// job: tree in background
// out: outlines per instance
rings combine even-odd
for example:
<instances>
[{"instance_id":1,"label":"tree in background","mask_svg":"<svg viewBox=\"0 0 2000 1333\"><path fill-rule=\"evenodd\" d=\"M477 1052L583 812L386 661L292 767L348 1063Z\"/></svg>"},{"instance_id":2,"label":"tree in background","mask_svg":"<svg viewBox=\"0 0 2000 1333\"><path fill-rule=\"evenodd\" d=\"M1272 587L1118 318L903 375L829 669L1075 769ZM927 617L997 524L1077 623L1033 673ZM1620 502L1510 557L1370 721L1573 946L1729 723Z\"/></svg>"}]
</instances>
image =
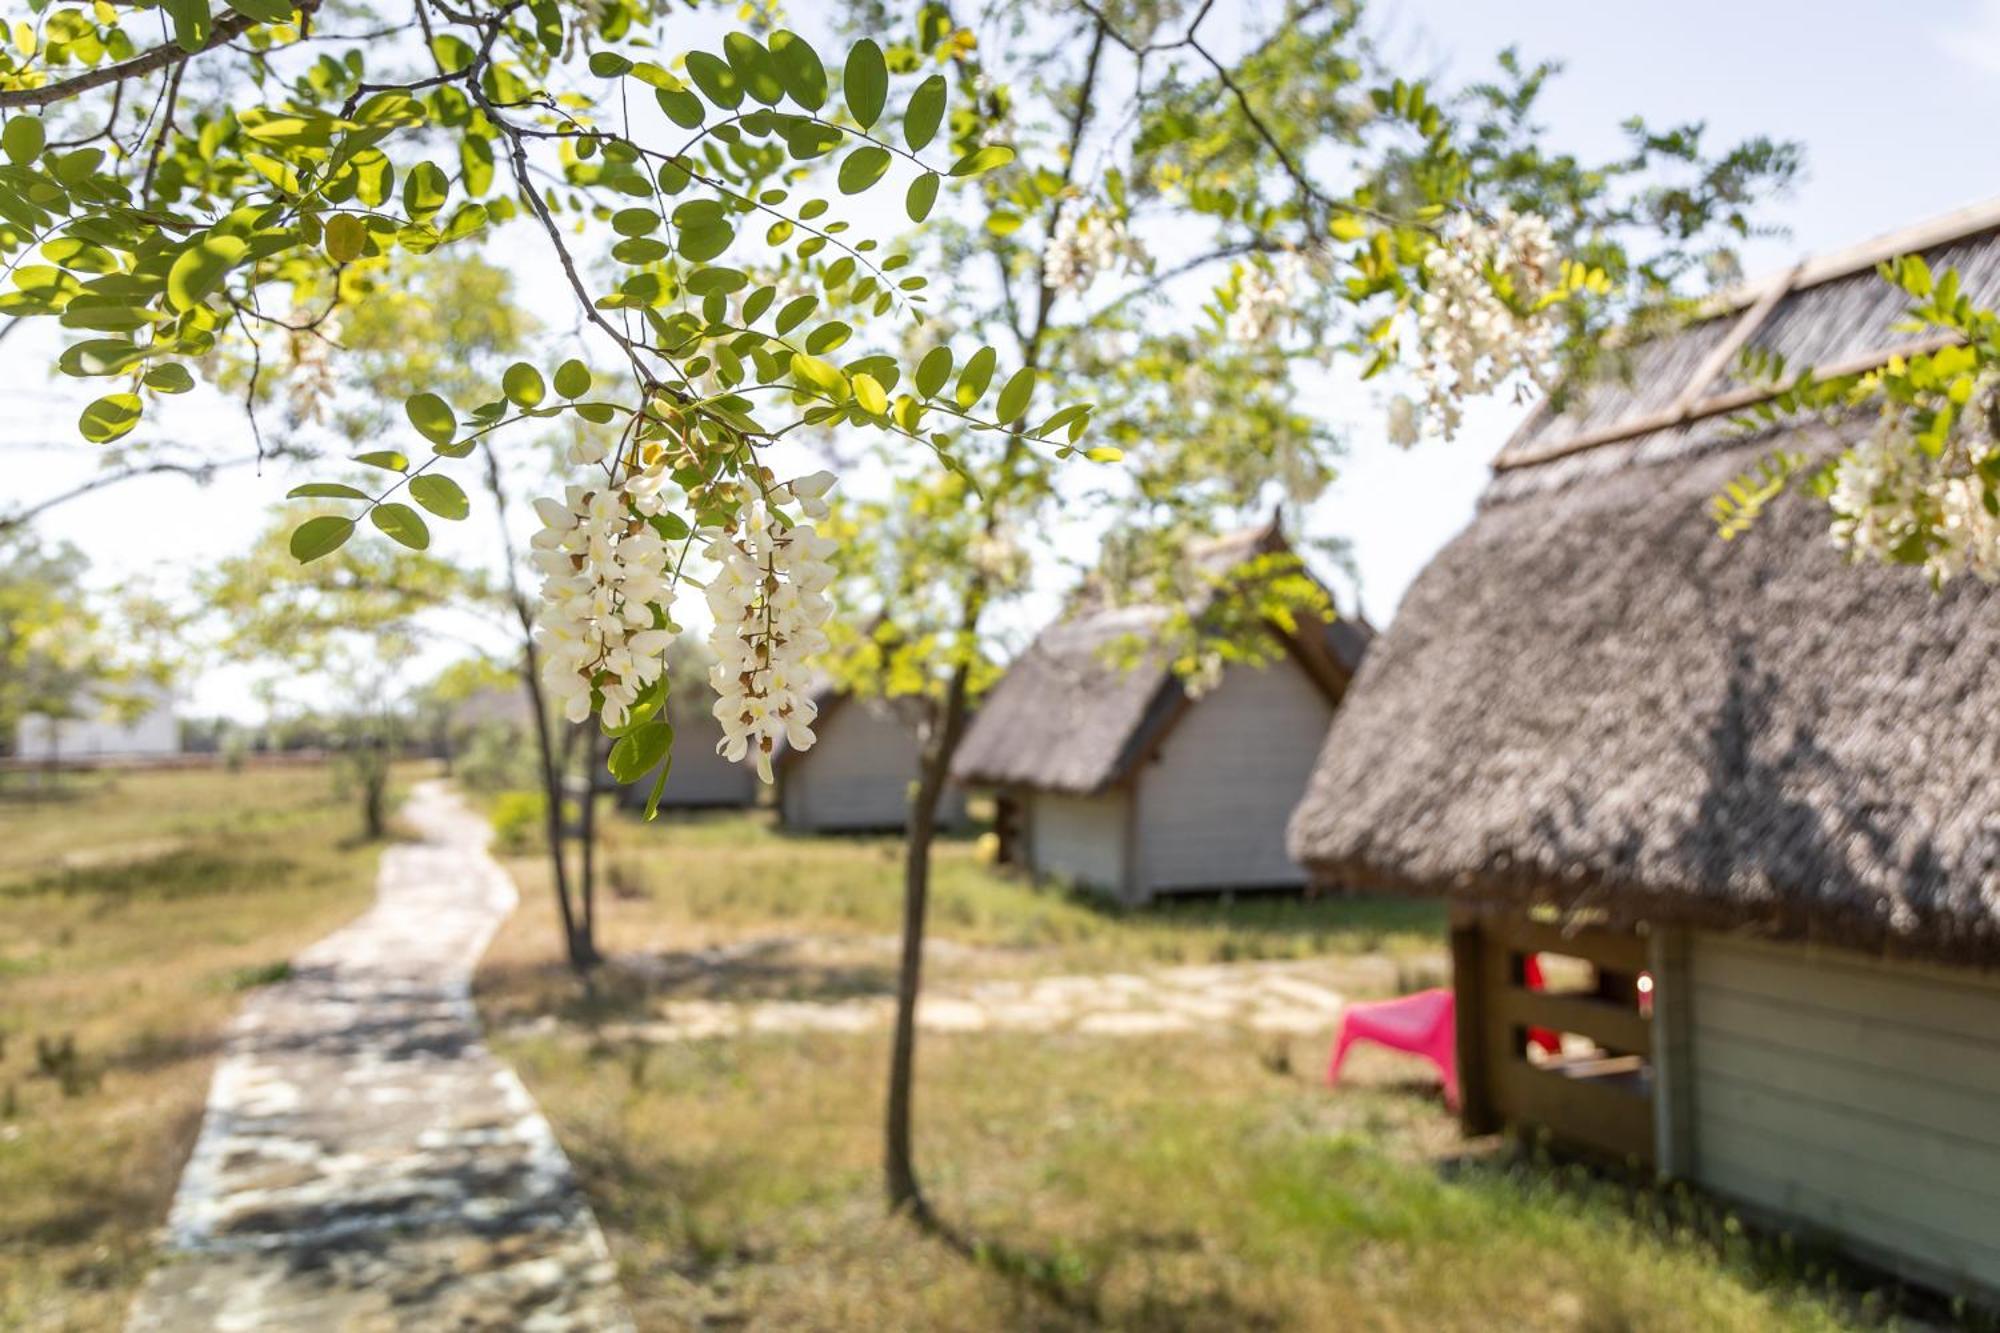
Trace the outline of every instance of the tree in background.
<instances>
[{"instance_id":1,"label":"tree in background","mask_svg":"<svg viewBox=\"0 0 2000 1333\"><path fill-rule=\"evenodd\" d=\"M226 561L202 580L198 592L220 627L218 649L223 659L267 668L271 698L283 698L285 685L311 678L316 708L337 727L338 763L357 788L365 836L377 840L387 835L390 765L407 736L406 674L424 645L443 632L435 615L438 606L471 606L490 596L477 578L436 557L401 555L379 546L354 546L320 561L302 565L289 554L290 524L282 521L266 531L250 551Z\"/></svg>"},{"instance_id":2,"label":"tree in background","mask_svg":"<svg viewBox=\"0 0 2000 1333\"><path fill-rule=\"evenodd\" d=\"M61 722L102 715L131 720L157 702L157 690L171 679L171 663L145 631L158 625L159 608L140 596L122 606L85 588L86 561L72 546L43 544L29 528L0 533L0 742L14 746L28 718L41 719L49 729L47 758L51 772L59 766Z\"/></svg>"},{"instance_id":3,"label":"tree in background","mask_svg":"<svg viewBox=\"0 0 2000 1333\"><path fill-rule=\"evenodd\" d=\"M940 68L959 93L954 135L1006 138L1017 158L980 179L980 207L944 218L914 243L937 270L977 275L931 306L935 347L916 366L919 390L946 386L955 367L982 382L997 354L1089 394L1091 405L1006 431L954 433L944 473L890 447L875 452L892 481L882 496L843 499L833 521L848 628L835 631L834 673L848 689L924 697L929 708L906 845L903 946L885 1120L885 1179L892 1206L928 1218L911 1148L917 1002L936 813L972 700L991 677L993 617L1052 553L1048 533L1083 510L1107 536L1092 595L1204 610L1170 621L1168 651L1183 672L1263 655L1262 620L1330 615L1323 593L1291 557L1264 557L1254 570L1196 571L1182 556L1192 539L1310 504L1334 478L1338 440L1326 406L1331 383L1388 375L1408 389L1385 400L1385 432L1404 442L1455 434L1468 397L1555 381L1556 366L1591 367L1606 324L1670 319L1706 281L1729 274L1755 200L1786 185L1797 151L1760 139L1711 155L1697 126L1657 132L1634 120L1625 158L1587 165L1550 147L1532 116L1549 70L1503 56L1493 82L1444 93L1386 67L1367 40L1359 6L1302 0L1230 33L1228 7L1128 0L1106 5L1012 0L922 6L911 29L904 8L859 0L848 8L854 28L893 33L892 68ZM1086 486L1037 446L1053 437L1105 464Z\"/></svg>"}]
</instances>

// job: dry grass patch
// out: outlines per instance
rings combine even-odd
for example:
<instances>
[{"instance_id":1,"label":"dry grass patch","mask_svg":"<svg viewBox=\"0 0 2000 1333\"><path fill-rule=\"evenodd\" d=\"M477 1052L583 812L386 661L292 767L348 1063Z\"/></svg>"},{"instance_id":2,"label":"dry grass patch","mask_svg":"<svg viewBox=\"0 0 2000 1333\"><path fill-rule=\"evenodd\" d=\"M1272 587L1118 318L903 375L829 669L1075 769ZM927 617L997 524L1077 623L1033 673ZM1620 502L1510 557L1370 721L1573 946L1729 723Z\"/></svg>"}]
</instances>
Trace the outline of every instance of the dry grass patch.
<instances>
[{"instance_id":1,"label":"dry grass patch","mask_svg":"<svg viewBox=\"0 0 2000 1333\"><path fill-rule=\"evenodd\" d=\"M531 862L519 864L527 905L503 930L478 981L482 1008L571 1153L616 1252L627 1292L645 1329L1202 1330L1807 1330L1873 1322L1871 1307L1848 1286L1829 1294L1821 1267L1743 1234L1712 1208L1484 1147L1468 1156L1431 1082L1397 1057L1363 1052L1337 1095L1318 1085L1328 1041L1228 1031L1134 1038L989 1033L924 1036L920 1059L919 1152L934 1203L972 1247L969 1255L883 1216L878 1161L886 1033L769 1035L651 1045L602 1039L598 1021L642 1010L688 981L662 980L657 967L717 945L780 939L771 956L796 967L703 973L697 987L712 999L836 991L855 976L811 973L812 959L863 958L894 925L896 849L889 841L789 838L739 816L614 832L622 893L603 906L607 944L651 962L605 969L589 998L561 970L545 882ZM1244 957L1345 956L1388 980L1436 962L1436 913L1392 904L1253 902L1120 914L994 876L963 843L942 850L939 892L940 973L982 973L1006 957L1022 970L1076 972Z\"/></svg>"},{"instance_id":2,"label":"dry grass patch","mask_svg":"<svg viewBox=\"0 0 2000 1333\"><path fill-rule=\"evenodd\" d=\"M196 1132L222 1030L244 990L285 976L287 957L366 908L380 849L354 840L359 818L352 800L337 797L324 770L77 774L55 795L30 800L20 786L0 790L0 1327L45 1330L116 1328L152 1254L153 1240Z\"/></svg>"}]
</instances>

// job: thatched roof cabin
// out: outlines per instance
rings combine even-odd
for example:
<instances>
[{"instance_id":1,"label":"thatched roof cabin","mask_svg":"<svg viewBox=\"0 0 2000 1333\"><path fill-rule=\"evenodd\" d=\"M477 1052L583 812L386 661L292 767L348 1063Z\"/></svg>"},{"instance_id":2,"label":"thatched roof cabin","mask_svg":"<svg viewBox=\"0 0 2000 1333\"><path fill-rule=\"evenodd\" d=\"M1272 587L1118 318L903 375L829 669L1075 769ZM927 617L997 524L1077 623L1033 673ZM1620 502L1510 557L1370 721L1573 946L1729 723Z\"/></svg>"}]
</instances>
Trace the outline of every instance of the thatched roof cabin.
<instances>
[{"instance_id":1,"label":"thatched roof cabin","mask_svg":"<svg viewBox=\"0 0 2000 1333\"><path fill-rule=\"evenodd\" d=\"M2000 304L2000 209L1989 205L1819 260L1726 300L1690 328L1632 349L1629 380L1582 386L1562 412L1539 408L1501 451L1473 522L1425 569L1362 670L1291 824L1291 846L1321 885L1445 895L1456 903L1461 1059L1484 1089L1466 1099L1471 1128L1514 1122L1650 1159L1784 1221L1805 1222L1895 1267L1953 1285L2000 1289L2000 989L1992 967L2000 955L2000 594L1967 579L1935 595L1916 571L1849 565L1831 543L1823 504L1788 495L1732 543L1719 540L1708 507L1728 482L1780 448L1822 460L1854 442L1871 422L1790 424L1750 434L1730 417L1769 392L1735 377L1746 349L1826 371L1855 371L1934 343L1900 329L1907 300L1872 270L1903 252L1955 269L1975 303ZM1620 1063L1624 1102L1575 1071L1531 1067L1517 1024L1531 1020L1593 1035ZM1602 975L1626 978L1579 1002L1525 992L1520 960L1541 948L1597 957ZM1640 970L1658 1005L1649 1023L1634 1023L1631 1000Z\"/></svg>"},{"instance_id":2,"label":"thatched roof cabin","mask_svg":"<svg viewBox=\"0 0 2000 1333\"><path fill-rule=\"evenodd\" d=\"M1373 631L1359 618L1296 627L1266 626L1282 648L1282 660L1265 669L1231 665L1214 688L1197 697L1172 670L1169 653L1152 639L1173 613L1166 607L1085 605L1041 633L995 688L961 746L952 771L961 782L1004 792L1022 813L1025 859L1034 872L1069 879L1136 901L1173 889L1271 887L1300 883L1303 873L1285 852L1277 803L1296 799L1328 722L1360 663ZM1206 575L1222 578L1260 556L1290 553L1276 520L1193 548L1189 560Z\"/></svg>"},{"instance_id":3,"label":"thatched roof cabin","mask_svg":"<svg viewBox=\"0 0 2000 1333\"><path fill-rule=\"evenodd\" d=\"M781 745L775 759L779 821L787 829L826 833L900 832L907 826L910 798L920 772L922 730L926 723L926 707L922 699L866 697L825 685L814 691L816 744L803 752ZM943 792L937 817L940 827L960 828L967 822L964 791L954 784Z\"/></svg>"}]
</instances>

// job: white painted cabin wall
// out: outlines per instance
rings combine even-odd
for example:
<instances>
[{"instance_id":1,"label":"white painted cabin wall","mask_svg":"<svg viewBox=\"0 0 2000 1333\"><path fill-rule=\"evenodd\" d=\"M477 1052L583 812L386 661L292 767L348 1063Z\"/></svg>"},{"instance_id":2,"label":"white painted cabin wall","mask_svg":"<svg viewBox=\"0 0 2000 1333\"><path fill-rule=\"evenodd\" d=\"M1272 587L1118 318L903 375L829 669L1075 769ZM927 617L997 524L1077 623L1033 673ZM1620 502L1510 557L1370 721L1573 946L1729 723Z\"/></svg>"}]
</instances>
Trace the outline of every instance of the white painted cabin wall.
<instances>
[{"instance_id":1,"label":"white painted cabin wall","mask_svg":"<svg viewBox=\"0 0 2000 1333\"><path fill-rule=\"evenodd\" d=\"M1687 939L1685 1088L1677 1090L1691 1122L1683 1134L1692 1179L1776 1217L1831 1232L1867 1256L1928 1280L2000 1291L2000 975L1883 960L1855 953L1697 933Z\"/></svg>"},{"instance_id":2,"label":"white painted cabin wall","mask_svg":"<svg viewBox=\"0 0 2000 1333\"><path fill-rule=\"evenodd\" d=\"M782 784L781 815L787 827L828 831L891 830L905 827L911 789L918 775L919 757L916 730L890 707L874 700L849 699L829 710L812 749L788 765ZM945 792L939 814L940 825L949 828L965 823L964 792L954 785Z\"/></svg>"},{"instance_id":3,"label":"white painted cabin wall","mask_svg":"<svg viewBox=\"0 0 2000 1333\"><path fill-rule=\"evenodd\" d=\"M1124 866L1128 797L1121 789L1098 795L1076 796L1045 792L1030 793L1025 797L1028 864L1033 873L1118 896L1124 894Z\"/></svg>"},{"instance_id":4,"label":"white painted cabin wall","mask_svg":"<svg viewBox=\"0 0 2000 1333\"><path fill-rule=\"evenodd\" d=\"M1286 825L1304 793L1334 716L1334 707L1300 667L1286 659L1260 669L1240 664L1226 669L1219 684L1194 702L1153 759L1142 766L1137 777L1137 888L1141 897L1182 889L1279 887L1304 884L1305 873L1286 851Z\"/></svg>"}]
</instances>

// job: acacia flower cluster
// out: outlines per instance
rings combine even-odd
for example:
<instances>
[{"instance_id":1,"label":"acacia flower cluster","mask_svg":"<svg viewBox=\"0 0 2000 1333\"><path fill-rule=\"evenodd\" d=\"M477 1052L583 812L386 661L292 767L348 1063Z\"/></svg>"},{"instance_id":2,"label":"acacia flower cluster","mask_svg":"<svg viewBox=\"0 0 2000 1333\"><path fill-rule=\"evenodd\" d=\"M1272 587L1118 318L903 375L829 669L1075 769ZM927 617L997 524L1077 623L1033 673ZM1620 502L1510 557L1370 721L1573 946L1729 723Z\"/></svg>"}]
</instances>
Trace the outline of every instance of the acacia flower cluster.
<instances>
[{"instance_id":1,"label":"acacia flower cluster","mask_svg":"<svg viewBox=\"0 0 2000 1333\"><path fill-rule=\"evenodd\" d=\"M534 563L543 576L536 639L542 654L542 681L568 720L580 723L591 717L594 693L602 700L598 711L606 726L622 726L641 691L663 674L665 653L676 629L669 616L674 595L668 544L647 520L660 510L658 463L651 469L631 473L622 484L568 487L564 499L538 498L533 505L543 525L530 541ZM602 461L602 447L583 446L583 461Z\"/></svg>"},{"instance_id":2,"label":"acacia flower cluster","mask_svg":"<svg viewBox=\"0 0 2000 1333\"><path fill-rule=\"evenodd\" d=\"M1452 439L1461 424L1464 399L1492 391L1520 372L1541 385L1557 336L1552 306L1562 275L1553 235L1544 218L1502 207L1485 220L1459 216L1426 258L1425 290L1417 311L1417 379L1423 390L1423 426L1444 440ZM1397 433L1413 439L1405 423Z\"/></svg>"},{"instance_id":3,"label":"acacia flower cluster","mask_svg":"<svg viewBox=\"0 0 2000 1333\"><path fill-rule=\"evenodd\" d=\"M1121 264L1129 272L1143 267L1147 256L1142 244L1130 236L1121 219L1095 208L1065 209L1059 218L1043 258L1043 279L1053 291L1080 294L1089 288L1099 275Z\"/></svg>"},{"instance_id":4,"label":"acacia flower cluster","mask_svg":"<svg viewBox=\"0 0 2000 1333\"><path fill-rule=\"evenodd\" d=\"M744 505L733 522L724 528L705 530L707 556L719 566L706 591L715 624L709 641L715 657L710 680L718 696L713 710L724 734L717 751L732 761L752 760L764 782L772 781L772 759L779 740L801 752L815 743L809 659L830 647L824 627L832 609L826 594L835 574L828 560L835 543L819 535L811 522L792 521L781 506L795 501L806 519L823 519L828 511L824 497L835 478L822 472L791 481Z\"/></svg>"},{"instance_id":5,"label":"acacia flower cluster","mask_svg":"<svg viewBox=\"0 0 2000 1333\"><path fill-rule=\"evenodd\" d=\"M1279 335L1291 321L1297 296L1311 278L1312 262L1297 250L1287 250L1271 265L1254 263L1242 266L1238 271L1233 305L1229 308L1225 323L1225 336L1235 343L1248 344L1265 342Z\"/></svg>"},{"instance_id":6,"label":"acacia flower cluster","mask_svg":"<svg viewBox=\"0 0 2000 1333\"><path fill-rule=\"evenodd\" d=\"M1988 506L1988 485L1971 465L1973 453L1989 453L1993 442L1957 439L1935 457L1912 440L1899 417L1886 415L1877 430L1838 461L1828 504L1834 515L1831 532L1834 543L1852 558L1897 563L1919 563L1937 586L1963 573L1989 582L2000 581L2000 519Z\"/></svg>"}]
</instances>

